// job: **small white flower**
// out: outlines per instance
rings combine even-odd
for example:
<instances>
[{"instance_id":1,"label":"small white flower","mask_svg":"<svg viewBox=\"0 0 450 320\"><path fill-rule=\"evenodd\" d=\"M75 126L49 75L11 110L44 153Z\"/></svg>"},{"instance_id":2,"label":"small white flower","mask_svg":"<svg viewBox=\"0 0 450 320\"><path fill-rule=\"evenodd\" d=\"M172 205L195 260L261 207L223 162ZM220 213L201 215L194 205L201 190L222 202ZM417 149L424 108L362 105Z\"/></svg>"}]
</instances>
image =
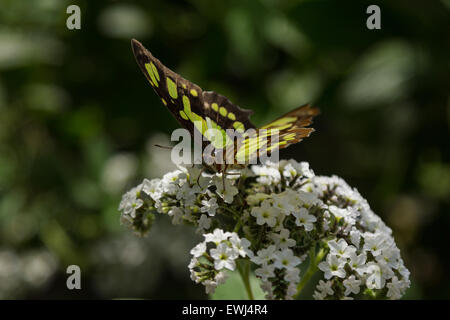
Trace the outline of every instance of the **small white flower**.
<instances>
[{"instance_id":1,"label":"small white flower","mask_svg":"<svg viewBox=\"0 0 450 320\"><path fill-rule=\"evenodd\" d=\"M298 283L300 280L300 270L297 268L289 268L291 269L287 269L284 278L284 280L290 283Z\"/></svg>"},{"instance_id":2,"label":"small white flower","mask_svg":"<svg viewBox=\"0 0 450 320\"><path fill-rule=\"evenodd\" d=\"M196 267L199 266L199 262L197 258L193 257L190 262L188 266L189 269L191 270ZM192 255L192 250L197 253L197 252L198 251L193 249L195 248L191 249L191 253Z\"/></svg>"},{"instance_id":3,"label":"small white flower","mask_svg":"<svg viewBox=\"0 0 450 320\"><path fill-rule=\"evenodd\" d=\"M376 234L369 233L365 233L364 235L363 233L364 239L364 250L366 251L370 251L374 257L378 256L381 252L384 247L385 249L385 244L386 238L384 234L380 233L374 233Z\"/></svg>"},{"instance_id":4,"label":"small white flower","mask_svg":"<svg viewBox=\"0 0 450 320\"><path fill-rule=\"evenodd\" d=\"M205 232L205 230L209 229L211 226L211 224L212 220L206 215L204 214L203 213L198 221L198 227L196 231L199 234L201 234Z\"/></svg>"},{"instance_id":5,"label":"small white flower","mask_svg":"<svg viewBox=\"0 0 450 320\"><path fill-rule=\"evenodd\" d=\"M192 166L186 168L188 174L188 178L190 185L197 184L201 189L205 189L209 185L211 181L211 177L207 176L204 172L202 168L199 166Z\"/></svg>"},{"instance_id":6,"label":"small white flower","mask_svg":"<svg viewBox=\"0 0 450 320\"><path fill-rule=\"evenodd\" d=\"M280 193L282 194L277 194L273 195L273 207L274 207L278 208L281 212L287 215L291 215L290 214L295 212L296 208L291 202L291 198L289 194L290 193Z\"/></svg>"},{"instance_id":7,"label":"small white flower","mask_svg":"<svg viewBox=\"0 0 450 320\"><path fill-rule=\"evenodd\" d=\"M191 280L195 282L195 283L199 283L201 282L201 278L199 277L199 273L196 271L192 269L190 269L190 276Z\"/></svg>"},{"instance_id":8,"label":"small white flower","mask_svg":"<svg viewBox=\"0 0 450 320\"><path fill-rule=\"evenodd\" d=\"M321 292L317 291L315 291L313 295L313 298L316 300L322 300L326 297L326 293Z\"/></svg>"},{"instance_id":9,"label":"small white flower","mask_svg":"<svg viewBox=\"0 0 450 320\"><path fill-rule=\"evenodd\" d=\"M297 172L291 163L287 163L283 168L283 176L287 178L294 178L297 174Z\"/></svg>"},{"instance_id":10,"label":"small white flower","mask_svg":"<svg viewBox=\"0 0 450 320\"><path fill-rule=\"evenodd\" d=\"M228 277L227 273L220 271L222 272L217 273L215 277L215 279L214 279L218 286L219 285L225 283L225 281L226 281Z\"/></svg>"},{"instance_id":11,"label":"small white flower","mask_svg":"<svg viewBox=\"0 0 450 320\"><path fill-rule=\"evenodd\" d=\"M350 236L352 244L355 245L356 248L359 248L360 244L361 234L361 232L355 228L353 228L350 233Z\"/></svg>"},{"instance_id":12,"label":"small white flower","mask_svg":"<svg viewBox=\"0 0 450 320\"><path fill-rule=\"evenodd\" d=\"M202 206L200 210L202 212L204 212L208 213L209 216L215 216L216 210L219 207L217 203L217 198L216 198L213 197L208 200L202 200L201 202Z\"/></svg>"},{"instance_id":13,"label":"small white flower","mask_svg":"<svg viewBox=\"0 0 450 320\"><path fill-rule=\"evenodd\" d=\"M345 240L341 238L336 243L336 240L332 240L328 242L328 245L330 249L330 253L335 255L339 258L349 258L352 253L356 252L356 248L351 245L349 246Z\"/></svg>"},{"instance_id":14,"label":"small white flower","mask_svg":"<svg viewBox=\"0 0 450 320\"><path fill-rule=\"evenodd\" d=\"M316 217L312 215L309 214L307 209L303 208L299 208L301 209L293 214L296 218L295 222L297 226L302 226L304 227L306 231L311 231L314 227L313 223L317 221Z\"/></svg>"},{"instance_id":15,"label":"small white flower","mask_svg":"<svg viewBox=\"0 0 450 320\"><path fill-rule=\"evenodd\" d=\"M410 271L405 267L402 259L400 257L399 261L400 267L399 265L398 271L403 278L404 279L409 279L410 273Z\"/></svg>"},{"instance_id":16,"label":"small white flower","mask_svg":"<svg viewBox=\"0 0 450 320\"><path fill-rule=\"evenodd\" d=\"M163 192L168 194L170 195L174 195L176 194L179 187L179 182L181 178L184 174L182 171L178 170L172 172L166 173L163 177L161 181L161 186L163 190Z\"/></svg>"},{"instance_id":17,"label":"small white flower","mask_svg":"<svg viewBox=\"0 0 450 320\"><path fill-rule=\"evenodd\" d=\"M264 200L261 205L260 207L256 207L252 208L251 215L257 218L257 224L260 225L266 224L271 227L275 227L277 220L278 215L279 216L280 212L278 208L274 208L270 203L270 200Z\"/></svg>"},{"instance_id":18,"label":"small white flower","mask_svg":"<svg viewBox=\"0 0 450 320\"><path fill-rule=\"evenodd\" d=\"M173 209L169 210L168 215L172 217L172 223L175 224L179 224L182 222L183 214L184 214L183 210L177 207L173 207L171 208Z\"/></svg>"},{"instance_id":19,"label":"small white flower","mask_svg":"<svg viewBox=\"0 0 450 320\"><path fill-rule=\"evenodd\" d=\"M263 200L270 198L270 195L263 193L255 193L257 194L252 194L248 195L246 199L247 203L251 206L256 206L260 204Z\"/></svg>"},{"instance_id":20,"label":"small white flower","mask_svg":"<svg viewBox=\"0 0 450 320\"><path fill-rule=\"evenodd\" d=\"M137 198L141 189L142 184L132 189L123 195L121 202L119 206L119 210L123 212L126 215L128 215L135 219L136 216L136 210L137 210L143 206L144 202L142 199Z\"/></svg>"},{"instance_id":21,"label":"small white flower","mask_svg":"<svg viewBox=\"0 0 450 320\"><path fill-rule=\"evenodd\" d=\"M275 260L274 264L275 268L279 268L280 269L284 268L288 269L293 268L300 264L302 261L300 258L294 255L292 250L290 249L284 249L284 250L276 252L275 255Z\"/></svg>"},{"instance_id":22,"label":"small white flower","mask_svg":"<svg viewBox=\"0 0 450 320\"><path fill-rule=\"evenodd\" d=\"M195 203L196 199L196 195L200 192L200 189L198 185L190 186L189 183L184 183L177 191L176 195L176 199L179 200L184 200L185 206L191 206Z\"/></svg>"},{"instance_id":23,"label":"small white flower","mask_svg":"<svg viewBox=\"0 0 450 320\"><path fill-rule=\"evenodd\" d=\"M283 228L279 233L274 233L270 234L270 237L278 248L283 249L290 247L295 246L296 242L294 239L290 239L289 237L290 233L288 229Z\"/></svg>"},{"instance_id":24,"label":"small white flower","mask_svg":"<svg viewBox=\"0 0 450 320\"><path fill-rule=\"evenodd\" d=\"M325 273L324 275L325 279L329 279L334 276L341 278L345 277L346 273L344 270L345 260L340 259L336 256L332 254L328 254L326 260L327 261L323 261L318 265L319 269Z\"/></svg>"},{"instance_id":25,"label":"small white flower","mask_svg":"<svg viewBox=\"0 0 450 320\"><path fill-rule=\"evenodd\" d=\"M296 192L297 194L297 198L296 196L297 202L298 202L307 207L321 203L320 202L320 201L316 194L309 192L305 192L301 190L300 190Z\"/></svg>"},{"instance_id":26,"label":"small white flower","mask_svg":"<svg viewBox=\"0 0 450 320\"><path fill-rule=\"evenodd\" d=\"M313 178L314 174L311 169L310 171L309 164L306 162L301 162L299 163L294 160L290 159L284 166L283 169L283 175L288 178L297 176L298 175L308 178Z\"/></svg>"},{"instance_id":27,"label":"small white flower","mask_svg":"<svg viewBox=\"0 0 450 320\"><path fill-rule=\"evenodd\" d=\"M253 263L260 265L265 264L268 264L275 258L274 253L275 255L276 248L274 245L270 245L269 247L262 249L257 252L257 255L250 259Z\"/></svg>"},{"instance_id":28,"label":"small white flower","mask_svg":"<svg viewBox=\"0 0 450 320\"><path fill-rule=\"evenodd\" d=\"M358 278L357 280L354 275L351 275L350 277L343 281L343 283L346 289L344 293L346 296L350 294L350 293L357 294L360 292L360 288L361 282Z\"/></svg>"},{"instance_id":29,"label":"small white flower","mask_svg":"<svg viewBox=\"0 0 450 320\"><path fill-rule=\"evenodd\" d=\"M208 294L212 294L214 293L217 286L217 283L214 281L210 280L206 280L201 283L205 286L205 293Z\"/></svg>"},{"instance_id":30,"label":"small white flower","mask_svg":"<svg viewBox=\"0 0 450 320\"><path fill-rule=\"evenodd\" d=\"M235 269L235 260L239 255L237 251L233 248L231 248L225 243L220 243L215 249L211 249L210 252L211 257L214 259L214 267L216 270L220 270L224 268L228 269L232 271Z\"/></svg>"},{"instance_id":31,"label":"small white flower","mask_svg":"<svg viewBox=\"0 0 450 320\"><path fill-rule=\"evenodd\" d=\"M244 257L248 256L251 257L253 256L253 252L249 249L250 244L251 245L250 241L245 238L239 238L237 234L236 233L232 233L231 237L229 239L232 245L237 251L240 256Z\"/></svg>"},{"instance_id":32,"label":"small white flower","mask_svg":"<svg viewBox=\"0 0 450 320\"><path fill-rule=\"evenodd\" d=\"M274 271L275 268L273 264L269 265L267 264L263 264L259 269L258 267L255 271L255 274L256 276L261 278L263 281L267 281L268 278L271 278L275 276Z\"/></svg>"},{"instance_id":33,"label":"small white flower","mask_svg":"<svg viewBox=\"0 0 450 320\"><path fill-rule=\"evenodd\" d=\"M391 268L397 269L399 265L400 254L400 250L394 246L390 246L392 247L385 248L382 250L380 254L376 256L377 263L378 262L383 262L385 263Z\"/></svg>"},{"instance_id":34,"label":"small white flower","mask_svg":"<svg viewBox=\"0 0 450 320\"><path fill-rule=\"evenodd\" d=\"M155 201L159 200L162 196L163 192L161 185L161 180L159 179L151 179L153 180L144 179L143 184L142 191L152 198Z\"/></svg>"},{"instance_id":35,"label":"small white flower","mask_svg":"<svg viewBox=\"0 0 450 320\"><path fill-rule=\"evenodd\" d=\"M228 179L223 180L221 176L213 176L213 181L217 189L216 192L226 203L232 203L235 195L239 193L238 189L234 186L233 186L231 181ZM224 187L224 182L222 181L225 181L225 185Z\"/></svg>"},{"instance_id":36,"label":"small white flower","mask_svg":"<svg viewBox=\"0 0 450 320\"><path fill-rule=\"evenodd\" d=\"M384 260L380 260L379 262L378 260L378 265L380 266L381 272L382 277L386 280L390 279L395 276L395 274L391 267Z\"/></svg>"},{"instance_id":37,"label":"small white flower","mask_svg":"<svg viewBox=\"0 0 450 320\"><path fill-rule=\"evenodd\" d=\"M370 289L380 289L384 287L385 283L385 279L383 278L381 269L379 265L375 263L371 263L366 269L368 276L366 280L366 286Z\"/></svg>"},{"instance_id":38,"label":"small white flower","mask_svg":"<svg viewBox=\"0 0 450 320\"><path fill-rule=\"evenodd\" d=\"M225 232L221 229L216 228L213 232L214 233L204 234L205 240L207 242L212 242L216 244L217 245L221 242L228 239L231 235L231 233L229 232Z\"/></svg>"},{"instance_id":39,"label":"small white flower","mask_svg":"<svg viewBox=\"0 0 450 320\"><path fill-rule=\"evenodd\" d=\"M336 206L332 205L330 206L329 207L329 211L335 216L337 221L339 221L342 219L343 219L348 223L352 224L352 226L355 222L354 216L354 212L351 209L351 207L347 208L340 208Z\"/></svg>"},{"instance_id":40,"label":"small white flower","mask_svg":"<svg viewBox=\"0 0 450 320\"><path fill-rule=\"evenodd\" d=\"M356 252L351 252L349 258L349 266L354 270L360 275L362 275L365 273L366 269L365 264L366 260L366 256L363 252L359 255L356 254Z\"/></svg>"},{"instance_id":41,"label":"small white flower","mask_svg":"<svg viewBox=\"0 0 450 320\"><path fill-rule=\"evenodd\" d=\"M262 290L266 293L265 298L269 300L273 300L274 299L272 283L269 281L261 281L261 285L260 286Z\"/></svg>"},{"instance_id":42,"label":"small white flower","mask_svg":"<svg viewBox=\"0 0 450 320\"><path fill-rule=\"evenodd\" d=\"M332 288L332 282L330 281L326 281L320 280L316 288L322 294L323 298L328 295L333 295L334 293L333 289Z\"/></svg>"},{"instance_id":43,"label":"small white flower","mask_svg":"<svg viewBox=\"0 0 450 320\"><path fill-rule=\"evenodd\" d=\"M279 170L276 168L265 166L258 166L256 165L251 167L254 173L258 176L257 181L258 183L266 185L269 185L273 183L277 183L279 182L281 178Z\"/></svg>"},{"instance_id":44,"label":"small white flower","mask_svg":"<svg viewBox=\"0 0 450 320\"><path fill-rule=\"evenodd\" d=\"M174 170L176 171L169 172L164 175L161 182L169 184L170 183L178 183L181 178L185 176L185 174L180 170Z\"/></svg>"},{"instance_id":45,"label":"small white flower","mask_svg":"<svg viewBox=\"0 0 450 320\"><path fill-rule=\"evenodd\" d=\"M294 296L297 292L297 287L296 283L289 283L288 287L286 291L285 299L288 300L293 300Z\"/></svg>"},{"instance_id":46,"label":"small white flower","mask_svg":"<svg viewBox=\"0 0 450 320\"><path fill-rule=\"evenodd\" d=\"M402 281L398 281L400 280L395 276L391 279L391 282L387 283L386 286L388 288L387 297L393 300L396 299L400 299L402 295L404 289L404 285Z\"/></svg>"},{"instance_id":47,"label":"small white flower","mask_svg":"<svg viewBox=\"0 0 450 320\"><path fill-rule=\"evenodd\" d=\"M197 258L203 255L206 251L206 242L202 242L198 244L193 248L191 249L190 253L196 258ZM197 262L197 260L194 261Z\"/></svg>"}]
</instances>

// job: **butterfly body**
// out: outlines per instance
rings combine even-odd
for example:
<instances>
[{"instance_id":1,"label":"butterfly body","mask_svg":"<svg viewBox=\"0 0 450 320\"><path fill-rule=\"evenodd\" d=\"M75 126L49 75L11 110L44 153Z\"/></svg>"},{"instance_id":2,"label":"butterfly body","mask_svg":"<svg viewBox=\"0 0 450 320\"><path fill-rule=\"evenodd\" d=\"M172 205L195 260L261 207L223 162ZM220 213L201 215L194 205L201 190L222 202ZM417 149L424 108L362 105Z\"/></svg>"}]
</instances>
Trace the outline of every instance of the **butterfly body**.
<instances>
[{"instance_id":1,"label":"butterfly body","mask_svg":"<svg viewBox=\"0 0 450 320\"><path fill-rule=\"evenodd\" d=\"M201 87L184 78L165 66L157 59L139 42L133 39L132 44L133 53L139 66L147 79L163 103L171 112L181 125L188 130L192 136L199 133L203 140L202 145L204 149L212 146L212 151L204 155L205 163L216 171L224 173L229 169L241 168L255 159L263 152L272 152L298 142L312 133L315 129L306 127L312 123L312 118L319 113L318 109L305 105L296 109L260 128L256 128L249 118L253 111L244 109L231 102L227 97L212 91L203 91ZM274 139L276 133L278 140Z\"/></svg>"}]
</instances>

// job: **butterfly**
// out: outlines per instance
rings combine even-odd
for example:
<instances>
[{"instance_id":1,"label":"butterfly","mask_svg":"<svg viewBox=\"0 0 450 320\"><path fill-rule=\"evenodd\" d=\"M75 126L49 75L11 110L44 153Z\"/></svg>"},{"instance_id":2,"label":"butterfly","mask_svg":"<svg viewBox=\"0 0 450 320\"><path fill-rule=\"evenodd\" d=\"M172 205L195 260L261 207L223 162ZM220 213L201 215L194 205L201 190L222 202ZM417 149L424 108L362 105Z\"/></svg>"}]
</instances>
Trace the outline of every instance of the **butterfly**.
<instances>
[{"instance_id":1,"label":"butterfly","mask_svg":"<svg viewBox=\"0 0 450 320\"><path fill-rule=\"evenodd\" d=\"M132 49L137 62L148 81L163 103L183 127L187 129L193 137L196 130L203 138L203 147L213 145L212 159L207 163L217 172L222 172L224 177L228 168L241 168L257 159L260 155L274 152L299 142L315 130L309 127L314 117L319 114L319 110L307 104L291 111L262 127L258 128L250 121L249 117L254 111L244 109L231 102L227 97L213 91L204 91L197 85L179 75L165 66L148 51L139 41L132 39ZM208 129L213 129L214 134ZM229 132L234 132L231 136Z\"/></svg>"}]
</instances>

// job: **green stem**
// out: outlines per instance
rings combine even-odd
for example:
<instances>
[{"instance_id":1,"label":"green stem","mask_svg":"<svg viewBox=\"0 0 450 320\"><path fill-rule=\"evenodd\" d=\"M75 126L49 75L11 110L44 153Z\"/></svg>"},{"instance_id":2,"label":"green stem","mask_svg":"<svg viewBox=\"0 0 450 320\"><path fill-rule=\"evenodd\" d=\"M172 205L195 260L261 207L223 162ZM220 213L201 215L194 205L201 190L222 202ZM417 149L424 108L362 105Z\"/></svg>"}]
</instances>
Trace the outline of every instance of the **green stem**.
<instances>
[{"instance_id":1,"label":"green stem","mask_svg":"<svg viewBox=\"0 0 450 320\"><path fill-rule=\"evenodd\" d=\"M317 253L316 255L315 247L314 245L311 249L310 254L310 263L308 268L297 287L297 293L295 297L295 298L299 298L298 297L305 286L311 278L317 271L318 269L318 265L322 260L328 251L322 248Z\"/></svg>"},{"instance_id":2,"label":"green stem","mask_svg":"<svg viewBox=\"0 0 450 320\"><path fill-rule=\"evenodd\" d=\"M242 225L242 219L240 218L238 218L238 220L233 231L233 232L238 233Z\"/></svg>"},{"instance_id":3,"label":"green stem","mask_svg":"<svg viewBox=\"0 0 450 320\"><path fill-rule=\"evenodd\" d=\"M250 284L250 277L249 279L250 273L250 264L249 262L245 260L240 260L242 261L237 261L237 268L241 277L246 291L248 296L249 300L254 300L254 298Z\"/></svg>"},{"instance_id":4,"label":"green stem","mask_svg":"<svg viewBox=\"0 0 450 320\"><path fill-rule=\"evenodd\" d=\"M239 214L239 213L227 207L223 206L220 207L220 208L225 210L232 214L234 216L238 216Z\"/></svg>"}]
</instances>

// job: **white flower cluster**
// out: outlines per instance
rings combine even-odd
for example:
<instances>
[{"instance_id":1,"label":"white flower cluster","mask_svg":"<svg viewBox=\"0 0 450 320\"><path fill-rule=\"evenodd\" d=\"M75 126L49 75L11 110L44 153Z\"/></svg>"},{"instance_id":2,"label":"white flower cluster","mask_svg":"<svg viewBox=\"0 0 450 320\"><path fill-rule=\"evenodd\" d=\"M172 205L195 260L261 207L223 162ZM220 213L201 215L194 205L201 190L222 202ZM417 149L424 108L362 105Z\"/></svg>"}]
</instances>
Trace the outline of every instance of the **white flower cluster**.
<instances>
[{"instance_id":1,"label":"white flower cluster","mask_svg":"<svg viewBox=\"0 0 450 320\"><path fill-rule=\"evenodd\" d=\"M204 234L205 240L194 247L190 252L193 256L189 266L192 280L197 283L202 283L205 287L207 293L213 293L217 285L224 283L227 278L227 276L223 269L227 269L233 271L236 267L236 259L242 257L253 256L253 252L249 249L250 243L246 238L240 238L235 232L225 232L220 229L215 229L213 233ZM210 248L208 249L208 243Z\"/></svg>"},{"instance_id":2,"label":"white flower cluster","mask_svg":"<svg viewBox=\"0 0 450 320\"><path fill-rule=\"evenodd\" d=\"M183 168L166 174L162 179L147 180L124 195L119 209L122 213L122 220L142 235L150 229L156 213L165 214L171 217L174 224L187 223L196 226L197 232L204 235L205 240L190 251L193 257L189 266L192 280L205 285L207 293L213 292L216 286L224 282L226 278L225 269L234 270L241 259L251 262L254 273L261 281L261 286L269 299L294 299L312 273L321 269L325 279L319 281L313 297L318 299L389 298L398 300L409 286L409 272L405 267L390 230L377 215L372 212L366 200L343 180L335 176L331 177L315 176L306 162L284 161L255 166L225 177L217 173L208 173L204 167ZM309 265L308 272L301 278L299 266L307 260Z\"/></svg>"},{"instance_id":3,"label":"white flower cluster","mask_svg":"<svg viewBox=\"0 0 450 320\"><path fill-rule=\"evenodd\" d=\"M327 211L325 215L330 222L334 220L340 227L337 231L336 238L327 242L329 252L325 260L318 265L319 269L324 272L325 281L320 281L313 298L320 299L337 297L341 299L350 299L364 294L371 297L386 297L392 299L399 299L410 285L409 272L404 265L390 229L384 223L370 208L367 202L356 189L352 189L342 178L334 177L315 177L304 188L318 195ZM328 222L328 228L333 224Z\"/></svg>"}]
</instances>

